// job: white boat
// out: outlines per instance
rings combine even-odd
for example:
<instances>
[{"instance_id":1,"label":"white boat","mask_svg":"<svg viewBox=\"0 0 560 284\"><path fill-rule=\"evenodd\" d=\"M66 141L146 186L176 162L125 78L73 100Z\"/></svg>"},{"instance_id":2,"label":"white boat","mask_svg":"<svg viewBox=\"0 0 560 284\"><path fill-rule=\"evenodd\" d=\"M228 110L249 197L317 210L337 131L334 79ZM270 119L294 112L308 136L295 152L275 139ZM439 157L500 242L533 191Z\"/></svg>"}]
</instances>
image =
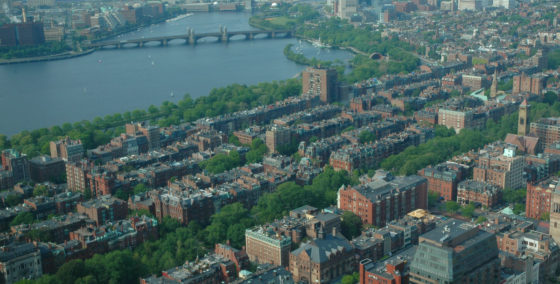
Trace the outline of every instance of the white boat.
<instances>
[{"instance_id":1,"label":"white boat","mask_svg":"<svg viewBox=\"0 0 560 284\"><path fill-rule=\"evenodd\" d=\"M180 15L176 17L166 20L166 22L173 22L193 15L193 13L189 13L181 15Z\"/></svg>"},{"instance_id":2,"label":"white boat","mask_svg":"<svg viewBox=\"0 0 560 284\"><path fill-rule=\"evenodd\" d=\"M314 47L323 48L331 48L331 46L327 44L321 42L321 41L320 37L318 40L315 40L311 41L311 42Z\"/></svg>"}]
</instances>

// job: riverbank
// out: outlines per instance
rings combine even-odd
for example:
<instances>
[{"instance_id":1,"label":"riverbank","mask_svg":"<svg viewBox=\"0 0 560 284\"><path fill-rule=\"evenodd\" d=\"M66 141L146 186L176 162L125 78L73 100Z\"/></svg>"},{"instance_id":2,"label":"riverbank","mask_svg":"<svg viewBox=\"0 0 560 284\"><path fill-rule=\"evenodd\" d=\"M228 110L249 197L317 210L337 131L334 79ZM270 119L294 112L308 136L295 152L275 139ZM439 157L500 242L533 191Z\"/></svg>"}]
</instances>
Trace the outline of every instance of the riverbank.
<instances>
[{"instance_id":1,"label":"riverbank","mask_svg":"<svg viewBox=\"0 0 560 284\"><path fill-rule=\"evenodd\" d=\"M32 57L23 58L5 59L0 59L0 65L16 64L27 63L47 61L51 61L67 59L78 57L91 54L96 50L94 49L90 49L85 51L79 52L67 52L60 54L46 56Z\"/></svg>"}]
</instances>

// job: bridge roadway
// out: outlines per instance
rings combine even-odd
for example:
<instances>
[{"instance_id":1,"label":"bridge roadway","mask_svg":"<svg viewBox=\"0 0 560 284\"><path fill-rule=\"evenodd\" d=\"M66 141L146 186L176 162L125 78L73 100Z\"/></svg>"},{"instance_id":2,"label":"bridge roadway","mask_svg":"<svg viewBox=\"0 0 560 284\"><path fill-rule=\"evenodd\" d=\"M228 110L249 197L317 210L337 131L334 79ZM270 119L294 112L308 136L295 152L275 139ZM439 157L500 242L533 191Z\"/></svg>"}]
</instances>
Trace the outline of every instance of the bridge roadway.
<instances>
[{"instance_id":1,"label":"bridge roadway","mask_svg":"<svg viewBox=\"0 0 560 284\"><path fill-rule=\"evenodd\" d=\"M258 39L260 34L266 36L261 38L289 38L295 35L293 30L264 30L242 31L227 32L227 28L222 27L219 32L202 33L196 34L193 29L188 29L188 34L179 35L165 36L124 40L107 41L92 43L85 47L88 48L98 49L108 47L118 48L131 47L143 47L146 43L153 42L159 42L162 46L166 46L170 41L177 40L184 40L186 44L195 45L200 39L207 38L216 38L218 42L229 42L233 36L243 35L245 40L249 40Z\"/></svg>"}]
</instances>

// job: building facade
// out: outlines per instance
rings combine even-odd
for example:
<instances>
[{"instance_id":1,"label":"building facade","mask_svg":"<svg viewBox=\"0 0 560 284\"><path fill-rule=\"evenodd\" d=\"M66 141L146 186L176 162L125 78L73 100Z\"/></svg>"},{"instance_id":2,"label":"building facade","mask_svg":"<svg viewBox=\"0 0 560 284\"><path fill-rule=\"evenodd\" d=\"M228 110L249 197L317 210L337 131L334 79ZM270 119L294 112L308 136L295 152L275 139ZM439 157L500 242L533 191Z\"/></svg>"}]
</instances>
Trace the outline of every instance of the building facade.
<instances>
[{"instance_id":1,"label":"building facade","mask_svg":"<svg viewBox=\"0 0 560 284\"><path fill-rule=\"evenodd\" d=\"M419 176L393 177L390 174L383 178L377 178L366 184L355 186L342 187L338 190L337 197L337 205L339 209L351 211L362 219L364 223L376 226L383 226L389 222L403 217L407 213L416 209L427 209L427 179Z\"/></svg>"},{"instance_id":2,"label":"building facade","mask_svg":"<svg viewBox=\"0 0 560 284\"><path fill-rule=\"evenodd\" d=\"M279 266L286 267L289 265L289 259L291 246L292 242L290 237L275 233L270 227L270 229L264 226L259 226L253 228L247 229L245 233L246 245L246 251L248 256L251 261L263 264L263 263L267 263Z\"/></svg>"},{"instance_id":3,"label":"building facade","mask_svg":"<svg viewBox=\"0 0 560 284\"><path fill-rule=\"evenodd\" d=\"M500 261L498 257L499 253L495 235L481 230L477 226L455 219L449 219L431 231L426 233L419 238L419 244L410 267L410 283L500 283Z\"/></svg>"}]
</instances>

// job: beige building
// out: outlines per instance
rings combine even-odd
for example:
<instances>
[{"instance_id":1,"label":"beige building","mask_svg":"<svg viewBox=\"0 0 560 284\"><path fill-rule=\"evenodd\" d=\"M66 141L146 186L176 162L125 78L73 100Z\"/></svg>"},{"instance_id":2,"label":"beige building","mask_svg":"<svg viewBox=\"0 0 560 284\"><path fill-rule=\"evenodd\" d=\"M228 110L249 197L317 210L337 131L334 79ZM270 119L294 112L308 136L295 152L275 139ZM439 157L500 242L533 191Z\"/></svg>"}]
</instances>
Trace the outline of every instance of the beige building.
<instances>
[{"instance_id":1,"label":"beige building","mask_svg":"<svg viewBox=\"0 0 560 284\"><path fill-rule=\"evenodd\" d=\"M291 238L274 232L273 229L265 226L258 226L246 230L245 234L246 240L246 252L251 262L266 263L284 267L287 267L289 263L289 255L292 243Z\"/></svg>"},{"instance_id":2,"label":"beige building","mask_svg":"<svg viewBox=\"0 0 560 284\"><path fill-rule=\"evenodd\" d=\"M0 247L0 283L10 284L25 279L35 279L41 277L43 273L40 250L31 243L19 244L13 244L6 246Z\"/></svg>"},{"instance_id":3,"label":"beige building","mask_svg":"<svg viewBox=\"0 0 560 284\"><path fill-rule=\"evenodd\" d=\"M270 130L266 131L266 145L271 153L277 153L279 148L282 146L285 146L291 143L291 130L280 126L273 126Z\"/></svg>"},{"instance_id":4,"label":"beige building","mask_svg":"<svg viewBox=\"0 0 560 284\"><path fill-rule=\"evenodd\" d=\"M473 171L473 179L477 181L487 182L495 185L503 189L504 188L517 189L525 186L525 181L523 177L523 172L525 165L525 160L523 156L517 156L515 147L510 147L503 150L503 154L497 151L482 150L482 152L478 160L478 164Z\"/></svg>"}]
</instances>

